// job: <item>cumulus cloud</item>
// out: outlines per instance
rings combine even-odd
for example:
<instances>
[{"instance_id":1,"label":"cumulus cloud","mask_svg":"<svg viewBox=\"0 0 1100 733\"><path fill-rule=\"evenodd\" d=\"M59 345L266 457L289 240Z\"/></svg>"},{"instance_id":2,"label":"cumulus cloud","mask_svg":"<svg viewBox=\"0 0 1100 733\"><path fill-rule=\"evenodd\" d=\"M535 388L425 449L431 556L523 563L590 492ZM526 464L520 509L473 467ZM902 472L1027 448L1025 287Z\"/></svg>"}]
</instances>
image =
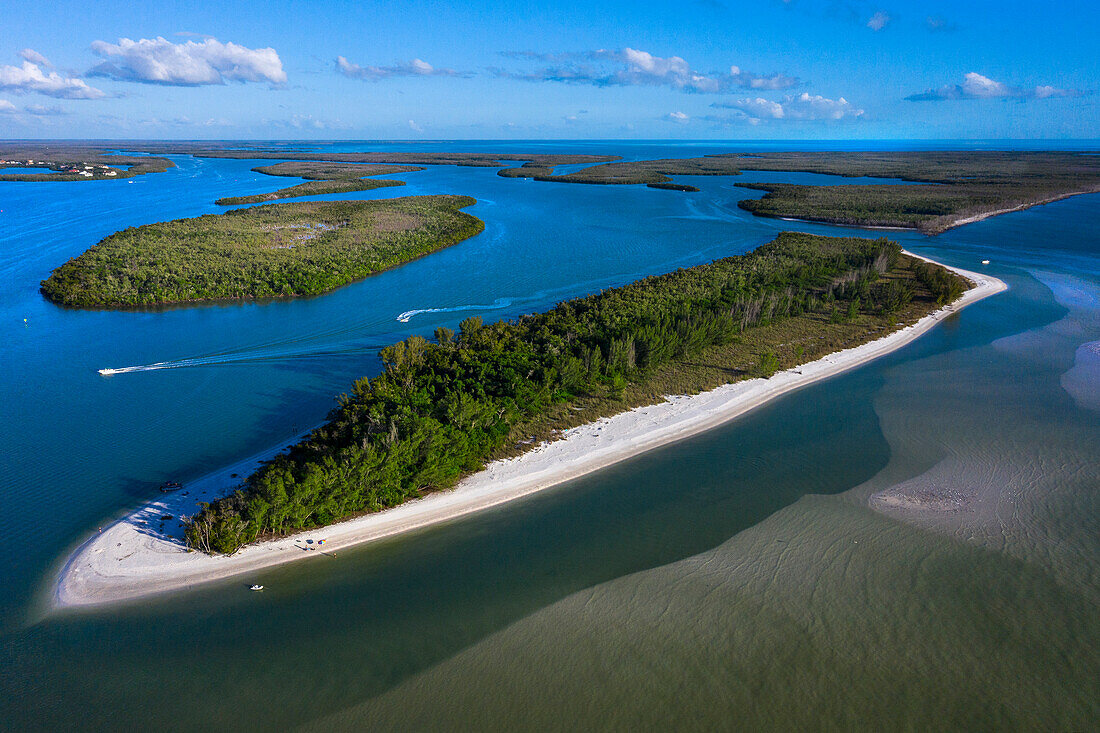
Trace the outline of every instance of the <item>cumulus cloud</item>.
<instances>
[{"instance_id":1,"label":"cumulus cloud","mask_svg":"<svg viewBox=\"0 0 1100 733\"><path fill-rule=\"evenodd\" d=\"M335 63L337 72L350 78L374 81L395 77L422 76L462 76L456 70L443 68L436 68L417 57L411 61L390 66L362 66L349 62L344 56L338 56Z\"/></svg>"},{"instance_id":2,"label":"cumulus cloud","mask_svg":"<svg viewBox=\"0 0 1100 733\"><path fill-rule=\"evenodd\" d=\"M802 94L796 96L788 95L780 101L775 101L757 97L734 100L723 103L714 103L713 107L731 109L735 110L750 121L771 120L838 120L862 117L864 110L854 106L843 97L832 99L819 95Z\"/></svg>"},{"instance_id":3,"label":"cumulus cloud","mask_svg":"<svg viewBox=\"0 0 1100 733\"><path fill-rule=\"evenodd\" d=\"M286 118L260 118L259 126L273 129L299 131L342 130L351 129L351 125L338 119L321 119L309 114L303 114L295 113ZM186 118L179 118L183 124L208 127L237 126L241 123L227 120L223 118L213 118L205 120L190 120Z\"/></svg>"},{"instance_id":4,"label":"cumulus cloud","mask_svg":"<svg viewBox=\"0 0 1100 733\"><path fill-rule=\"evenodd\" d=\"M92 45L92 51L105 60L90 71L90 75L143 83L180 86L217 85L228 81L286 83L287 77L277 52L272 48L251 49L231 42L224 43L212 38L197 42L172 43L161 36L154 39L133 40L123 37L115 44L96 40Z\"/></svg>"},{"instance_id":5,"label":"cumulus cloud","mask_svg":"<svg viewBox=\"0 0 1100 733\"><path fill-rule=\"evenodd\" d=\"M666 121L678 124L686 124L691 120L690 116L680 111L675 111L669 113L662 118Z\"/></svg>"},{"instance_id":6,"label":"cumulus cloud","mask_svg":"<svg viewBox=\"0 0 1100 733\"><path fill-rule=\"evenodd\" d=\"M8 100L0 99L0 114L9 115L32 115L38 117L49 117L69 115L71 112L59 106L48 106L37 104L26 105L23 109L16 108L18 107Z\"/></svg>"},{"instance_id":7,"label":"cumulus cloud","mask_svg":"<svg viewBox=\"0 0 1100 733\"><path fill-rule=\"evenodd\" d=\"M798 85L798 79L780 74L763 75L743 70L735 65L722 72L701 72L692 68L684 58L678 56L660 57L645 51L627 47L620 50L601 50L579 53L543 54L532 52L510 52L505 56L550 64L538 70L527 72L514 72L496 69L495 73L499 76L529 81L546 81L601 86L666 86L680 91L700 93L721 93L737 88L767 90L787 89Z\"/></svg>"},{"instance_id":8,"label":"cumulus cloud","mask_svg":"<svg viewBox=\"0 0 1100 733\"><path fill-rule=\"evenodd\" d=\"M992 79L975 72L969 72L964 75L963 83L947 85L905 97L909 101L939 101L973 99L1040 99L1054 97L1080 96L1081 92L1053 87L1048 85L1041 85L1030 89L1014 87Z\"/></svg>"},{"instance_id":9,"label":"cumulus cloud","mask_svg":"<svg viewBox=\"0 0 1100 733\"><path fill-rule=\"evenodd\" d=\"M887 26L891 19L891 16L882 11L876 11L867 22L866 26L876 32L881 30Z\"/></svg>"},{"instance_id":10,"label":"cumulus cloud","mask_svg":"<svg viewBox=\"0 0 1100 733\"><path fill-rule=\"evenodd\" d=\"M413 131L419 133L423 133L423 128L413 120L409 119L407 122L408 127Z\"/></svg>"},{"instance_id":11,"label":"cumulus cloud","mask_svg":"<svg viewBox=\"0 0 1100 733\"><path fill-rule=\"evenodd\" d=\"M25 107L24 111L30 114L41 117L52 116L63 116L71 114L71 112L57 105L48 106L37 104L32 104Z\"/></svg>"},{"instance_id":12,"label":"cumulus cloud","mask_svg":"<svg viewBox=\"0 0 1100 733\"><path fill-rule=\"evenodd\" d=\"M46 71L43 67L49 68L49 62L40 54L30 49L24 49L20 54L24 59L22 66L0 65L0 90L8 91L19 94L33 92L56 98L77 99L97 99L107 96L104 92L89 85L81 79L65 76L55 71Z\"/></svg>"},{"instance_id":13,"label":"cumulus cloud","mask_svg":"<svg viewBox=\"0 0 1100 733\"><path fill-rule=\"evenodd\" d=\"M19 52L19 56L24 60L45 68L49 68L53 66L42 54L30 48L25 48Z\"/></svg>"}]
</instances>

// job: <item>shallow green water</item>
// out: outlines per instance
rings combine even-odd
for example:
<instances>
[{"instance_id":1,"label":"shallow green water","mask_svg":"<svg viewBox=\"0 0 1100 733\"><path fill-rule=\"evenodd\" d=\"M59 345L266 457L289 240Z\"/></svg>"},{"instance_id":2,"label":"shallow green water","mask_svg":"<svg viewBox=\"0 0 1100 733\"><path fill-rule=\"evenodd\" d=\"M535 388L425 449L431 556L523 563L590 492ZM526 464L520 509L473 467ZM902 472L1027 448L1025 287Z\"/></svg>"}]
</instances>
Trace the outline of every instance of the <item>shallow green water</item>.
<instances>
[{"instance_id":1,"label":"shallow green water","mask_svg":"<svg viewBox=\"0 0 1100 733\"><path fill-rule=\"evenodd\" d=\"M828 233L848 230L751 218L734 205L745 194L728 179L692 179L704 192L690 196L635 187L564 186L502 179L485 170L446 168L404 176L410 185L363 196L450 192L475 195L488 230L479 238L325 297L292 303L121 314L62 311L42 302L34 289L51 268L123 225L213 211L213 198L285 185L248 172L249 162L184 160L176 172L121 182L0 186L6 226L0 255L0 310L8 326L4 412L1 532L9 546L0 573L8 592L0 602L0 725L13 729L71 728L264 729L302 725L328 729L534 727L996 728L1087 729L1096 721L1100 681L1100 426L1087 345L1100 341L1100 246L1094 234L1100 197L1082 197L964 227L933 239L898 232L905 246L968 268L987 258L1012 290L973 306L891 357L789 396L720 429L513 504L346 553L264 572L265 593L249 594L237 580L107 611L42 616L40 599L63 552L98 523L145 496L162 475L189 477L277 442L320 418L352 378L376 369L376 347L478 313L489 319L529 312L572 295L752 248L786 228ZM867 506L876 492L946 490L967 500L959 511L885 515ZM174 365L101 379L94 369L167 362ZM645 158L694 152L650 150ZM420 310L404 325L395 316Z\"/></svg>"}]
</instances>

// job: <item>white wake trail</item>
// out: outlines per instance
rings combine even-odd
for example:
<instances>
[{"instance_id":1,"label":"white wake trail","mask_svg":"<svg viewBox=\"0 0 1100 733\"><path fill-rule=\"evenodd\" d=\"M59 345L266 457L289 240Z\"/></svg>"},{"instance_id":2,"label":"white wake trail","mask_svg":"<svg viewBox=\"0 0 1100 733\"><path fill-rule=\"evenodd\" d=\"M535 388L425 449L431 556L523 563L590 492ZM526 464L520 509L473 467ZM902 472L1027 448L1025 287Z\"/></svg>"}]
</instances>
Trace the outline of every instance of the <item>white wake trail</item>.
<instances>
[{"instance_id":1,"label":"white wake trail","mask_svg":"<svg viewBox=\"0 0 1100 733\"><path fill-rule=\"evenodd\" d=\"M509 306L513 303L511 298L501 298L491 304L481 304L457 306L444 308L430 308L409 310L398 315L396 320L403 323L407 323L413 317L420 314L429 313L442 313L457 312L473 310L494 310L504 308Z\"/></svg>"},{"instance_id":2,"label":"white wake trail","mask_svg":"<svg viewBox=\"0 0 1100 733\"><path fill-rule=\"evenodd\" d=\"M252 364L284 360L292 360L338 356L353 353L369 353L378 348L378 344L362 341L357 341L334 347L286 349L275 351L216 355L159 362L143 365L98 369L98 373L103 376L111 376L120 374L192 367L243 364Z\"/></svg>"}]
</instances>

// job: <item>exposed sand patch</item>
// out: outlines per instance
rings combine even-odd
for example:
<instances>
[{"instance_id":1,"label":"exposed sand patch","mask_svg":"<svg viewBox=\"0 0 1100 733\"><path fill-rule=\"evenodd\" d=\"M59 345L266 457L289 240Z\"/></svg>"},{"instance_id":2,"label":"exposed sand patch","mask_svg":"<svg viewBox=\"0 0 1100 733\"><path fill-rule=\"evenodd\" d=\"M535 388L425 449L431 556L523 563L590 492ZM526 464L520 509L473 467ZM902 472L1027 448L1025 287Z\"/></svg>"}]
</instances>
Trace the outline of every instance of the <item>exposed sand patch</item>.
<instances>
[{"instance_id":1,"label":"exposed sand patch","mask_svg":"<svg viewBox=\"0 0 1100 733\"><path fill-rule=\"evenodd\" d=\"M372 230L379 232L393 233L411 230L420 226L422 222L421 217L406 213L394 211L375 212L371 218Z\"/></svg>"}]
</instances>

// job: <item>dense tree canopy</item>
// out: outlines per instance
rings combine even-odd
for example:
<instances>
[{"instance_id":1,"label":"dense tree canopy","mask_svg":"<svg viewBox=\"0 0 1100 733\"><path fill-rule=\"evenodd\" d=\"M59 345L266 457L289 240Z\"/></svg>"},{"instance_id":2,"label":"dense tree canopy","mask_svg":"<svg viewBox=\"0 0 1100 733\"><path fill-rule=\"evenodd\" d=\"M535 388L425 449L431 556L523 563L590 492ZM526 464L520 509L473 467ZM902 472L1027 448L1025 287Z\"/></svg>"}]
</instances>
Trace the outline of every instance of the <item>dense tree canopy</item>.
<instances>
[{"instance_id":1,"label":"dense tree canopy","mask_svg":"<svg viewBox=\"0 0 1100 733\"><path fill-rule=\"evenodd\" d=\"M42 285L42 292L52 301L72 307L121 307L220 299L267 298L318 294L461 241L482 232L484 223L459 209L476 204L471 197L440 195L373 201L305 202L276 204L125 229L110 236L54 271Z\"/></svg>"},{"instance_id":2,"label":"dense tree canopy","mask_svg":"<svg viewBox=\"0 0 1100 733\"><path fill-rule=\"evenodd\" d=\"M514 426L589 394L615 394L662 365L691 356L712 345L731 342L749 330L808 311L831 312L840 320L861 309L890 313L906 304L911 293L905 285L880 277L899 261L900 247L884 239L829 238L785 232L752 253L637 281L626 286L565 302L546 313L488 325L473 317L462 322L458 334L444 328L437 330L434 344L417 335L381 351L386 370L375 378L358 380L322 428L254 473L239 491L208 506L189 521L188 543L199 550L228 553L258 538L328 524L354 514L391 507L428 490L450 487L464 474L478 469L507 439ZM760 373L775 371L774 357L761 360Z\"/></svg>"}]
</instances>

